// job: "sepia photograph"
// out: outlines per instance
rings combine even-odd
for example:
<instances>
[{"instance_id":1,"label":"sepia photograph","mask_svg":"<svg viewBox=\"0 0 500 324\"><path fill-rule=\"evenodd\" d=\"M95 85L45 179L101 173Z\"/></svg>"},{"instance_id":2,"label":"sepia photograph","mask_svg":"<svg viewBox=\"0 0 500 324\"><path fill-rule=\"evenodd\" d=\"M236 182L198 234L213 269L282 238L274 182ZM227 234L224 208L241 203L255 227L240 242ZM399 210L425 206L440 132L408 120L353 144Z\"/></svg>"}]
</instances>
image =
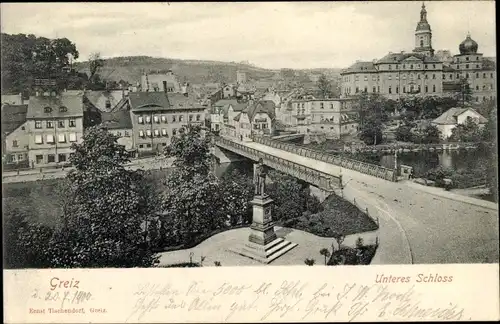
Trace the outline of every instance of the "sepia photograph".
<instances>
[{"instance_id":1,"label":"sepia photograph","mask_svg":"<svg viewBox=\"0 0 500 324\"><path fill-rule=\"evenodd\" d=\"M491 1L365 1L361 2L51 3L2 3L1 8L1 65L2 203L4 269L175 268L254 266L276 267L285 266L334 267L364 265L499 264L497 119L495 3ZM431 273L414 279L426 282L450 282L448 275ZM389 274L378 273L376 283L391 282Z\"/></svg>"}]
</instances>

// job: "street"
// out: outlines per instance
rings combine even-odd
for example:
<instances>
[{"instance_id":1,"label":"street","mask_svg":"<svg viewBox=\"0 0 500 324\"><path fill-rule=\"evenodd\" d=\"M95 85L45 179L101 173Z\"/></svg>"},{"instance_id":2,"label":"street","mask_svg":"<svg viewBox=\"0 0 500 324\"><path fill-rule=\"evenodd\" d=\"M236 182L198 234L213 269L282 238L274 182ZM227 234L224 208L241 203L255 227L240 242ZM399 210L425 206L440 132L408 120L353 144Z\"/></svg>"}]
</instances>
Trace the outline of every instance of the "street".
<instances>
[{"instance_id":1,"label":"street","mask_svg":"<svg viewBox=\"0 0 500 324\"><path fill-rule=\"evenodd\" d=\"M348 182L343 194L354 196L358 195L365 200L372 203L372 208L380 209L392 218L395 223L391 227L391 233L381 237L382 241L394 240L394 244L388 246L403 244L402 236L407 238L411 250L413 262L417 264L430 263L481 263L486 262L495 263L499 261L498 236L498 205L492 203L479 201L477 205L468 203L477 199L455 195L438 195L428 190L423 186L400 183L391 182L350 170L342 167L343 184ZM270 147L255 142L243 143L248 146L276 156L332 174L338 174L340 167ZM387 232L382 229L383 224L381 221L381 232ZM389 253L396 249L391 248ZM380 250L378 253L387 253Z\"/></svg>"}]
</instances>

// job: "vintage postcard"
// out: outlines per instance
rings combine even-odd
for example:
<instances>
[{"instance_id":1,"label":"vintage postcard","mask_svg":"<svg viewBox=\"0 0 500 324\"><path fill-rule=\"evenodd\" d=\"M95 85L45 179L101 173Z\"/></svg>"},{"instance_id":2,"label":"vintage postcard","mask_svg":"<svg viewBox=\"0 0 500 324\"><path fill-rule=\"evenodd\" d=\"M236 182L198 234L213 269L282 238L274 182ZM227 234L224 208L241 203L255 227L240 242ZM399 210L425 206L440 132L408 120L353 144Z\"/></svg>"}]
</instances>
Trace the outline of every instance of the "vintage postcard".
<instances>
[{"instance_id":1,"label":"vintage postcard","mask_svg":"<svg viewBox=\"0 0 500 324\"><path fill-rule=\"evenodd\" d=\"M499 243L495 2L491 1L414 1L307 2L1 3L1 94L4 323L332 322L337 321L442 321L499 320Z\"/></svg>"}]
</instances>

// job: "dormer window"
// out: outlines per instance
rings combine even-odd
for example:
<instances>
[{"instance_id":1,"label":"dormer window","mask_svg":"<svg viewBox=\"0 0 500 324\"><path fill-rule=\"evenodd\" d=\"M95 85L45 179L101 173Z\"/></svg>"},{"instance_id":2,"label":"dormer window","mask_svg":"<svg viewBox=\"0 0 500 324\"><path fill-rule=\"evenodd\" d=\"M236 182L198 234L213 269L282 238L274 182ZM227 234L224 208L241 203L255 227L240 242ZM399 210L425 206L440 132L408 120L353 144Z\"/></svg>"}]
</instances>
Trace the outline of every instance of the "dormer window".
<instances>
[{"instance_id":1,"label":"dormer window","mask_svg":"<svg viewBox=\"0 0 500 324\"><path fill-rule=\"evenodd\" d=\"M67 107L63 106L62 105L59 109L59 112L67 112Z\"/></svg>"},{"instance_id":2,"label":"dormer window","mask_svg":"<svg viewBox=\"0 0 500 324\"><path fill-rule=\"evenodd\" d=\"M45 113L51 113L52 112L52 108L50 107L45 107L44 110Z\"/></svg>"},{"instance_id":3,"label":"dormer window","mask_svg":"<svg viewBox=\"0 0 500 324\"><path fill-rule=\"evenodd\" d=\"M106 100L105 105L106 109L111 109L111 104L110 100Z\"/></svg>"}]
</instances>

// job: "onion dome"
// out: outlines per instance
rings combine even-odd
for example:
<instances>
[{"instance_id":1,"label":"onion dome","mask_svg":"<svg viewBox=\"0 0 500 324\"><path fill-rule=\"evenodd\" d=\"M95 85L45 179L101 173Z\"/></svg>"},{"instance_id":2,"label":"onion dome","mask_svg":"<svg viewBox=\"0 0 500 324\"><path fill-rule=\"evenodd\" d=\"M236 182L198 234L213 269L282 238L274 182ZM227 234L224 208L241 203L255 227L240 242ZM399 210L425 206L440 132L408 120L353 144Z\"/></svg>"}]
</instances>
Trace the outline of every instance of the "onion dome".
<instances>
[{"instance_id":1,"label":"onion dome","mask_svg":"<svg viewBox=\"0 0 500 324\"><path fill-rule=\"evenodd\" d=\"M473 54L477 53L478 48L478 44L470 37L470 34L468 34L465 40L461 43L460 42L459 48L460 54Z\"/></svg>"}]
</instances>

